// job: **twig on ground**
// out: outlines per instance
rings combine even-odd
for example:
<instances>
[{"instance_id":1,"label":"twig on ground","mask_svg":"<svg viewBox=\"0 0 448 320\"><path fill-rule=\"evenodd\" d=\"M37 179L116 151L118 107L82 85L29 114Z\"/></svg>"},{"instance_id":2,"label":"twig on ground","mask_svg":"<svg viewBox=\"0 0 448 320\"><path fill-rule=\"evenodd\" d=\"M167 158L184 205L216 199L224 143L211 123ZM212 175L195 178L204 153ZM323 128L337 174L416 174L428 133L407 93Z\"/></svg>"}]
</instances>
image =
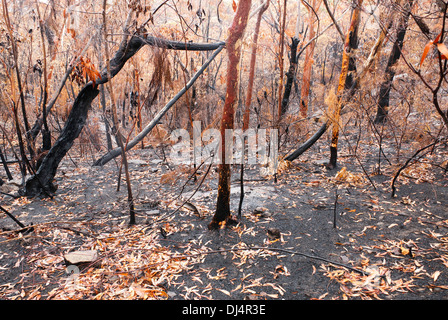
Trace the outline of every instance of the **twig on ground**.
<instances>
[{"instance_id":1,"label":"twig on ground","mask_svg":"<svg viewBox=\"0 0 448 320\"><path fill-rule=\"evenodd\" d=\"M394 177L391 186L392 189L391 198L394 198L396 195L396 190L395 183L398 178L400 174L409 164L419 153L429 148L434 146L441 141L436 141L416 151L405 163L397 172Z\"/></svg>"}]
</instances>

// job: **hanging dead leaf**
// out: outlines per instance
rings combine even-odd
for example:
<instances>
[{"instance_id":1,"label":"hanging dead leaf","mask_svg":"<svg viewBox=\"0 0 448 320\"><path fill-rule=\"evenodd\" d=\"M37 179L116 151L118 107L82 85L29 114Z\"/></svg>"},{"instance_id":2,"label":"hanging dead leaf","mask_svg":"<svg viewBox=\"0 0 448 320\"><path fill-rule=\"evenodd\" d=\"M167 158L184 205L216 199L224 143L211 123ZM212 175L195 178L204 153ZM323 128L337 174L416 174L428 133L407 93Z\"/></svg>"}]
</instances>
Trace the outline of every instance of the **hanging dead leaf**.
<instances>
[{"instance_id":1,"label":"hanging dead leaf","mask_svg":"<svg viewBox=\"0 0 448 320\"><path fill-rule=\"evenodd\" d=\"M232 7L234 12L236 12L237 8L237 4L236 4L235 0L233 0Z\"/></svg>"},{"instance_id":2,"label":"hanging dead leaf","mask_svg":"<svg viewBox=\"0 0 448 320\"><path fill-rule=\"evenodd\" d=\"M426 45L423 52L420 62L419 67L421 67L428 54L430 49L435 45L439 51L442 55L441 58L443 59L447 59L448 55L448 49L443 43L439 43L442 33L440 33L433 41L429 41Z\"/></svg>"},{"instance_id":3,"label":"hanging dead leaf","mask_svg":"<svg viewBox=\"0 0 448 320\"><path fill-rule=\"evenodd\" d=\"M445 44L441 43L439 43L438 42L437 47L439 51L442 55L441 58L446 60L448 56L448 49Z\"/></svg>"},{"instance_id":4,"label":"hanging dead leaf","mask_svg":"<svg viewBox=\"0 0 448 320\"><path fill-rule=\"evenodd\" d=\"M423 54L420 61L419 67L421 67L423 63L426 58L426 57L429 52L429 51L433 45L433 41L429 41L426 45L424 49Z\"/></svg>"},{"instance_id":5,"label":"hanging dead leaf","mask_svg":"<svg viewBox=\"0 0 448 320\"><path fill-rule=\"evenodd\" d=\"M101 78L101 76L99 72L89 58L83 57L81 57L78 63L78 66L82 71L84 75L88 80L92 81L94 86L96 85L96 81Z\"/></svg>"},{"instance_id":6,"label":"hanging dead leaf","mask_svg":"<svg viewBox=\"0 0 448 320\"><path fill-rule=\"evenodd\" d=\"M68 28L67 27L67 32L70 33L71 37L74 38L76 37L76 33L74 29Z\"/></svg>"},{"instance_id":7,"label":"hanging dead leaf","mask_svg":"<svg viewBox=\"0 0 448 320\"><path fill-rule=\"evenodd\" d=\"M439 33L437 37L434 39L433 43L435 44L439 43L440 38L441 38L442 33L443 32Z\"/></svg>"}]
</instances>

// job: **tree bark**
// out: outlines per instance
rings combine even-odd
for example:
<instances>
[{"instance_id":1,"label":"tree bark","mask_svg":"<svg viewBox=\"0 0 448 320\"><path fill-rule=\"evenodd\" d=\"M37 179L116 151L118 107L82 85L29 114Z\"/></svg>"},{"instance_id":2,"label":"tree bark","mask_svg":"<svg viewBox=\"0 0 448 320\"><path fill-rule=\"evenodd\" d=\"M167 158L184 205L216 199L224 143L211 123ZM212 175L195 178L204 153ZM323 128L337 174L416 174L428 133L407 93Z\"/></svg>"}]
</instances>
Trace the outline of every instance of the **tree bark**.
<instances>
[{"instance_id":1,"label":"tree bark","mask_svg":"<svg viewBox=\"0 0 448 320\"><path fill-rule=\"evenodd\" d=\"M332 117L332 126L333 128L330 149L330 160L328 166L331 169L336 168L337 164L337 158L338 144L340 125L340 116L342 108L342 96L345 90L352 87L356 70L355 62L351 52L358 47L358 31L360 20L361 7L364 0L354 0L354 7L350 27L346 36L344 47L341 72L337 90L337 100Z\"/></svg>"},{"instance_id":2,"label":"tree bark","mask_svg":"<svg viewBox=\"0 0 448 320\"><path fill-rule=\"evenodd\" d=\"M282 114L286 114L288 110L289 105L289 101L292 88L292 85L294 81L297 68L298 61L297 48L300 41L299 38L294 37L291 39L290 54L290 64L288 72L286 74L286 80L284 94L283 93L281 112Z\"/></svg>"},{"instance_id":3,"label":"tree bark","mask_svg":"<svg viewBox=\"0 0 448 320\"><path fill-rule=\"evenodd\" d=\"M221 223L226 223L230 217L230 202L231 172L230 165L226 158L226 147L225 134L226 130L234 128L234 111L237 98L238 86L238 70L240 62L242 38L247 25L248 18L251 5L251 0L240 0L232 25L228 32L228 38L226 43L228 56L227 77L226 81L227 85L225 102L224 104L221 125L221 146L222 162L219 166L219 170L218 193L216 210L208 229L218 229Z\"/></svg>"},{"instance_id":4,"label":"tree bark","mask_svg":"<svg viewBox=\"0 0 448 320\"><path fill-rule=\"evenodd\" d=\"M66 123L60 135L48 153L43 160L36 174L34 175L26 181L25 187L22 193L27 196L34 196L38 195L43 191L47 193L54 193L57 188L53 185L53 180L60 162L72 146L74 141L79 135L86 121L88 112L90 109L93 99L97 96L99 92L96 86L89 82L81 91L78 95L74 103Z\"/></svg>"},{"instance_id":5,"label":"tree bark","mask_svg":"<svg viewBox=\"0 0 448 320\"><path fill-rule=\"evenodd\" d=\"M279 125L283 115L283 111L282 96L283 92L284 70L284 45L286 18L287 0L283 0L283 13L280 28L279 52L279 65L280 75L279 79L278 98L278 120L277 125ZM279 10L281 13L280 5Z\"/></svg>"},{"instance_id":6,"label":"tree bark","mask_svg":"<svg viewBox=\"0 0 448 320\"><path fill-rule=\"evenodd\" d=\"M387 118L390 101L390 93L392 86L393 79L395 74L394 66L400 58L406 32L408 25L409 18L411 14L411 10L414 0L408 0L408 5L406 9L406 13L401 17L399 23L395 42L394 42L392 50L389 57L385 72L385 78L380 87L378 102L377 112L374 123L384 123Z\"/></svg>"},{"instance_id":7,"label":"tree bark","mask_svg":"<svg viewBox=\"0 0 448 320\"><path fill-rule=\"evenodd\" d=\"M308 22L309 30L309 34L308 38L312 41L305 51L305 60L303 74L302 85L300 99L300 114L302 118L306 118L308 113L309 100L310 86L312 73L313 59L316 42L314 39L316 34L314 27L314 15L313 11L307 6L309 15L309 24ZM313 0L312 6L316 12L321 5L321 1Z\"/></svg>"},{"instance_id":8,"label":"tree bark","mask_svg":"<svg viewBox=\"0 0 448 320\"><path fill-rule=\"evenodd\" d=\"M247 94L245 102L245 108L243 120L243 131L245 131L249 128L250 116L250 108L252 100L253 88L255 71L256 63L258 40L261 21L263 13L267 10L269 6L270 0L267 0L260 9L258 13L254 34L251 55L249 76Z\"/></svg>"}]
</instances>

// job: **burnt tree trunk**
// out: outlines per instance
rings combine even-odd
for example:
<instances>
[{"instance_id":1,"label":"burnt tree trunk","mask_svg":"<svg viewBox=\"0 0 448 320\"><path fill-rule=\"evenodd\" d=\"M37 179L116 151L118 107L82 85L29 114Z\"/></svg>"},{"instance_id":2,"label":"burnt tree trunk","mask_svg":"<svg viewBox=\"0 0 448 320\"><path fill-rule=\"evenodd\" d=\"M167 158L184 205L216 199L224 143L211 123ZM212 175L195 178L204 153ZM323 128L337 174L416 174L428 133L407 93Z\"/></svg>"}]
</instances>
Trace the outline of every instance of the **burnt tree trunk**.
<instances>
[{"instance_id":1,"label":"burnt tree trunk","mask_svg":"<svg viewBox=\"0 0 448 320\"><path fill-rule=\"evenodd\" d=\"M251 0L240 0L232 25L228 32L228 38L226 43L228 56L226 100L224 104L221 125L221 148L222 162L219 166L219 172L218 193L216 210L208 229L218 229L221 223L226 223L230 217L230 205L231 169L227 159L225 135L226 130L234 128L234 112L237 99L238 85L238 70L240 61L241 51L242 37L246 28L249 13L251 5Z\"/></svg>"},{"instance_id":2,"label":"burnt tree trunk","mask_svg":"<svg viewBox=\"0 0 448 320\"><path fill-rule=\"evenodd\" d=\"M387 118L390 101L390 93L392 86L393 79L395 75L394 65L396 64L400 57L407 28L413 2L413 0L410 0L406 9L406 13L402 16L399 22L398 27L396 38L391 52L388 61L385 72L385 78L381 85L379 94L377 112L374 123L384 123Z\"/></svg>"},{"instance_id":3,"label":"burnt tree trunk","mask_svg":"<svg viewBox=\"0 0 448 320\"><path fill-rule=\"evenodd\" d=\"M6 173L8 180L13 180L13 178L10 171L8 166L7 163L6 159L3 154L0 148L0 158ZM1 181L0 184L1 185L2 185Z\"/></svg>"},{"instance_id":4,"label":"burnt tree trunk","mask_svg":"<svg viewBox=\"0 0 448 320\"><path fill-rule=\"evenodd\" d=\"M88 83L81 91L78 95L74 103L66 123L59 137L53 146L43 160L36 174L34 175L26 181L25 187L22 193L27 196L36 196L43 192L49 193L53 193L57 190L53 183L53 180L60 162L72 146L75 140L79 135L86 121L88 112L90 109L93 99L97 96L99 92L96 87L92 83Z\"/></svg>"},{"instance_id":5,"label":"burnt tree trunk","mask_svg":"<svg viewBox=\"0 0 448 320\"><path fill-rule=\"evenodd\" d=\"M249 77L247 89L247 96L245 102L245 107L243 121L243 131L245 131L249 128L250 116L250 110L252 99L254 79L255 77L255 72L257 53L259 33L261 22L262 17L264 12L268 9L269 4L270 0L267 0L262 7L258 13L257 21L256 22L253 40L251 55Z\"/></svg>"},{"instance_id":6,"label":"burnt tree trunk","mask_svg":"<svg viewBox=\"0 0 448 320\"><path fill-rule=\"evenodd\" d=\"M358 32L360 21L361 7L364 0L353 0L354 7L350 27L346 36L344 47L341 72L337 90L337 100L332 117L332 128L333 126L330 150L330 158L328 166L331 169L336 168L337 164L338 144L340 127L340 116L343 105L342 96L346 90L351 88L353 84L356 70L355 60L353 56L353 50L358 48Z\"/></svg>"},{"instance_id":7,"label":"burnt tree trunk","mask_svg":"<svg viewBox=\"0 0 448 320\"><path fill-rule=\"evenodd\" d=\"M323 124L322 124L318 131L298 148L293 152L286 157L285 158L286 161L290 161L291 162L296 159L310 148L313 144L319 140L321 136L325 133L329 125L329 121L327 121Z\"/></svg>"},{"instance_id":8,"label":"burnt tree trunk","mask_svg":"<svg viewBox=\"0 0 448 320\"><path fill-rule=\"evenodd\" d=\"M305 60L303 70L303 75L301 91L300 98L300 115L302 118L306 118L308 114L309 100L311 83L312 71L312 67L314 62L313 58L316 44L316 40L312 40L316 37L316 32L314 26L315 22L315 18L314 14L319 8L321 4L321 1L312 0L311 7L307 6L308 12L308 27L309 33L308 38L311 43L306 47L305 54Z\"/></svg>"},{"instance_id":9,"label":"burnt tree trunk","mask_svg":"<svg viewBox=\"0 0 448 320\"><path fill-rule=\"evenodd\" d=\"M285 88L282 101L281 113L284 114L288 111L290 96L297 68L298 61L297 48L300 41L298 38L294 37L291 39L290 54L290 64L288 72L286 74L287 79L286 80Z\"/></svg>"},{"instance_id":10,"label":"burnt tree trunk","mask_svg":"<svg viewBox=\"0 0 448 320\"><path fill-rule=\"evenodd\" d=\"M286 18L287 0L283 0L283 10L282 19L280 25L279 53L278 55L279 63L279 69L280 73L278 91L278 119L277 126L279 126L281 119L282 121L283 113L282 96L284 84L284 45ZM281 13L280 0L279 2L279 14ZM274 118L274 113L273 116Z\"/></svg>"}]
</instances>

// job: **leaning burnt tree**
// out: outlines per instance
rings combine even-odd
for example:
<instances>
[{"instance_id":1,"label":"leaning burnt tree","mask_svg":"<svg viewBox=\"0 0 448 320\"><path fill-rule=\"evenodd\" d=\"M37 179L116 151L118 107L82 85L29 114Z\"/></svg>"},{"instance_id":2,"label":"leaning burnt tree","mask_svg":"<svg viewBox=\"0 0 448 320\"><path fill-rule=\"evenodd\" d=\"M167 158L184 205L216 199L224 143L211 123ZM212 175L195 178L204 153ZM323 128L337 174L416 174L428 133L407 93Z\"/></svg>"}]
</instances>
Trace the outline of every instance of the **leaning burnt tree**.
<instances>
[{"instance_id":1,"label":"leaning burnt tree","mask_svg":"<svg viewBox=\"0 0 448 320\"><path fill-rule=\"evenodd\" d=\"M170 41L153 37L138 33L131 34L126 30L126 34L123 38L118 49L109 63L110 72L105 68L101 71L100 78L95 81L90 81L81 89L74 102L66 122L59 136L43 160L37 172L28 179L21 191L21 194L29 197L33 197L41 194L46 195L53 193L56 191L53 181L60 163L72 146L75 140L81 132L86 122L89 110L94 99L98 96L99 92L98 86L107 82L116 75L117 75L129 59L135 55L140 49L146 45L161 47L174 50L185 50L198 51L222 49L224 43L210 44L189 43L174 41Z\"/></svg>"}]
</instances>

